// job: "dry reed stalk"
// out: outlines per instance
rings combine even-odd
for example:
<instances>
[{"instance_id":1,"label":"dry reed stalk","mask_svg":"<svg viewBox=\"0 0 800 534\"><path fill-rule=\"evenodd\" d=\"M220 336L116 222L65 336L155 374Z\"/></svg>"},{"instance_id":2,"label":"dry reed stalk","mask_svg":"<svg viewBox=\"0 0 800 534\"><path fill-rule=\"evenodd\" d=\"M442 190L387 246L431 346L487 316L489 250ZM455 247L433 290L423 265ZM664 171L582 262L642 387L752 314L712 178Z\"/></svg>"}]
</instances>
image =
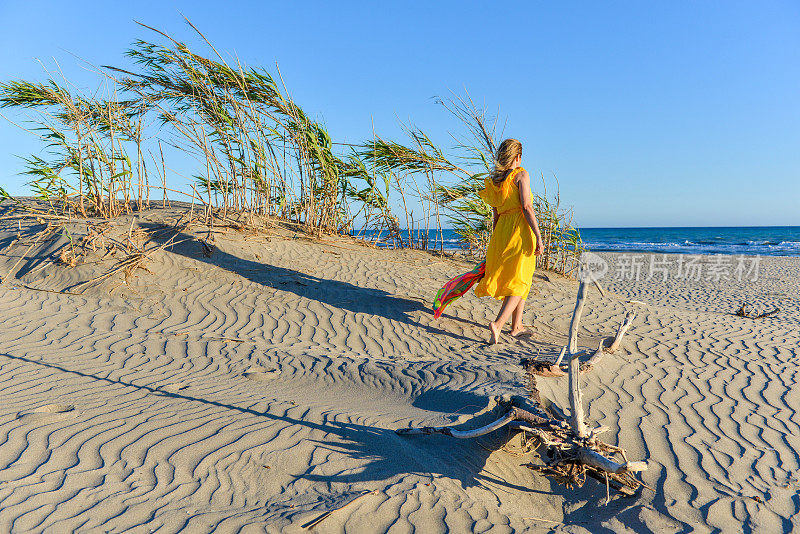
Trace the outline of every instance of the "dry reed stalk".
<instances>
[{"instance_id":1,"label":"dry reed stalk","mask_svg":"<svg viewBox=\"0 0 800 534\"><path fill-rule=\"evenodd\" d=\"M138 40L127 54L137 63L136 71L104 66L121 79L110 77L111 97L103 100L72 94L59 84L0 83L0 106L20 106L40 110L66 165L31 158L27 164L41 195L51 203L57 198L63 213L109 217L149 207L150 185L145 153L143 133L152 120L162 121L176 148L202 160L205 169L189 192L169 188L162 140L156 138L161 161L162 208L169 204L167 191L197 198L204 204L206 225L213 224L215 207L226 217L232 212L242 213L253 225L256 215L278 216L304 225L307 232L318 237L325 233L351 231L359 216L365 219L359 234L373 233L384 244L430 249L431 232L443 252L443 218L450 220L471 252L480 253L488 241L487 208L475 195L475 186L489 166L495 146L496 122L490 121L468 96L439 101L465 127L471 140L457 142L461 154L448 155L418 128L402 125L411 147L380 139L373 131L372 141L349 148L354 152L347 160L334 152L330 134L294 101L279 68L275 78L264 70L247 68L238 60L229 63L203 33L187 19L187 23L213 54L206 58L161 30L140 24L165 40L165 45ZM572 272L581 248L578 234L569 230L569 224L546 199L540 203L545 249L542 265L565 273ZM389 203L389 195L399 194L410 239L406 243ZM77 175L77 184L60 175L68 171ZM423 213L415 219L410 196ZM134 99L118 100L118 90ZM367 187L360 190L353 184L366 181ZM387 187L377 187L381 178Z\"/></svg>"},{"instance_id":2,"label":"dry reed stalk","mask_svg":"<svg viewBox=\"0 0 800 534\"><path fill-rule=\"evenodd\" d=\"M74 289L82 293L86 289L98 285L118 273L123 272L127 278L129 276L138 269L148 270L144 264L157 252L181 243L192 240L192 238L188 238L177 241L174 239L187 228L191 221L185 223L180 227L173 227L174 234L165 242L148 250L139 249L135 252L129 254L121 260L113 267L104 273L89 280L76 285ZM155 234L148 233L149 237ZM130 243L136 248L134 244Z\"/></svg>"},{"instance_id":3,"label":"dry reed stalk","mask_svg":"<svg viewBox=\"0 0 800 534\"><path fill-rule=\"evenodd\" d=\"M40 244L43 240L54 232L58 228L62 227L64 224L51 225L49 223L47 227L34 235L35 240L26 250L14 264L4 277L0 281L0 286L6 286L8 282L16 272L19 265L36 246Z\"/></svg>"},{"instance_id":4,"label":"dry reed stalk","mask_svg":"<svg viewBox=\"0 0 800 534\"><path fill-rule=\"evenodd\" d=\"M315 519L303 525L303 529L309 530L313 529L332 514L349 506L360 500L365 496L378 494L379 490L375 490L371 491L366 491L342 505L332 510L325 512Z\"/></svg>"}]
</instances>

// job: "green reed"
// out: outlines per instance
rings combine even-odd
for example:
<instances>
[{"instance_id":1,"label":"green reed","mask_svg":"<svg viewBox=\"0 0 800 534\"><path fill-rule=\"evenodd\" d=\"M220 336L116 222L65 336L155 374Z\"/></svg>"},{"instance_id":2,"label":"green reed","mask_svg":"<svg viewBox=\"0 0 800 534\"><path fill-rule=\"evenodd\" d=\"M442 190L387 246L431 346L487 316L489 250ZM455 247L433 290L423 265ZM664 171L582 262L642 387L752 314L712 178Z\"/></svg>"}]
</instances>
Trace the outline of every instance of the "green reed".
<instances>
[{"instance_id":1,"label":"green reed","mask_svg":"<svg viewBox=\"0 0 800 534\"><path fill-rule=\"evenodd\" d=\"M101 99L68 89L66 83L60 84L50 77L44 84L21 81L0 82L0 108L20 107L37 111L37 117L31 129L46 145L47 159L34 155L23 159L25 167L23 174L31 178L29 184L37 197L50 203L54 210L71 210L84 216L88 213L106 218L130 211L132 203L141 208L146 201L147 178L141 151L136 148L141 146L141 126L130 102ZM135 154L133 161L129 155L132 150Z\"/></svg>"},{"instance_id":2,"label":"green reed","mask_svg":"<svg viewBox=\"0 0 800 534\"><path fill-rule=\"evenodd\" d=\"M358 220L362 236L368 231L390 246L429 249L431 228L441 237L444 222L449 220L468 252L482 256L491 233L491 210L477 195L490 169L496 143L495 125L467 96L438 101L456 120L463 134L446 150L417 127L401 125L406 139L403 143L375 136L359 145L336 144L325 127L311 118L293 99L277 68L272 72L225 59L205 36L187 20L200 44L194 48L153 27L142 24L155 38L136 40L126 54L133 67L103 66L105 98L85 94L51 76L43 83L20 81L0 82L0 107L19 107L37 112L32 131L45 143L47 157L32 155L22 160L34 194L62 213L109 217L150 206L150 189L162 189L166 206L168 191L176 192L204 205L207 224L233 213L246 215L253 224L255 214L303 223L310 232L352 232ZM571 225L571 212L561 209L559 194L549 199L545 192L534 195L546 250L539 264L563 273L572 272L582 248L579 234ZM180 189L168 189L162 142L194 158L193 184ZM149 185L150 168L160 173L161 187ZM401 218L409 232L408 240L401 235ZM403 212L393 213L391 205L399 205ZM9 197L0 189L0 199Z\"/></svg>"}]
</instances>

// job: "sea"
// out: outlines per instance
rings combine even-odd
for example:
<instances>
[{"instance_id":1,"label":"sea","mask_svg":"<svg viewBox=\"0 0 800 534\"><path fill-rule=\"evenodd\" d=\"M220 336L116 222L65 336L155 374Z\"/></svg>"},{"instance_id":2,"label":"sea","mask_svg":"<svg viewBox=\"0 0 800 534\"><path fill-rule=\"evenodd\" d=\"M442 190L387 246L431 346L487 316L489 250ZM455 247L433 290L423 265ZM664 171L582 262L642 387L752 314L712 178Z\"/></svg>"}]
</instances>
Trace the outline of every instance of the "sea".
<instances>
[{"instance_id":1,"label":"sea","mask_svg":"<svg viewBox=\"0 0 800 534\"><path fill-rule=\"evenodd\" d=\"M800 226L754 226L750 227L667 227L617 228L581 228L580 233L587 250L594 252L626 252L630 253L697 254L761 255L774 256L800 256ZM443 249L449 251L461 250L459 239L453 230L444 229L441 236L434 230L429 231L429 248L439 249L441 244ZM403 230L403 239L407 242L409 233ZM368 234L365 238L374 239L376 234Z\"/></svg>"},{"instance_id":2,"label":"sea","mask_svg":"<svg viewBox=\"0 0 800 534\"><path fill-rule=\"evenodd\" d=\"M704 254L758 255L781 256L800 256L800 226L766 226L764 227L668 227L628 228L581 228L580 232L585 247L592 252L612 251L617 252L628 252Z\"/></svg>"}]
</instances>

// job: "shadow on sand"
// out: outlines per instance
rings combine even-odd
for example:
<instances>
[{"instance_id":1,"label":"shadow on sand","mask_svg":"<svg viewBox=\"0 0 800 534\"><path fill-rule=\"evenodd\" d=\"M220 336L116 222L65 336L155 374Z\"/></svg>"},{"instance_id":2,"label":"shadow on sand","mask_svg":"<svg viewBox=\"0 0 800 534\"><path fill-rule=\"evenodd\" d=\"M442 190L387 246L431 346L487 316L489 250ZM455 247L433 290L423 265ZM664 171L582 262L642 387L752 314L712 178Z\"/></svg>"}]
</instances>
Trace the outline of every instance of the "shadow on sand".
<instances>
[{"instance_id":1,"label":"shadow on sand","mask_svg":"<svg viewBox=\"0 0 800 534\"><path fill-rule=\"evenodd\" d=\"M304 440L330 452L348 456L365 462L360 471L342 474L320 475L311 473L315 466L309 466L308 472L293 475L295 479L302 479L330 484L336 482L349 484L386 481L403 474L415 474L433 479L443 477L458 481L463 488L482 487L500 496L505 495L510 498L519 493L560 496L564 502L565 524L575 523L585 527L592 532L614 532L600 524L610 519L625 516L623 523L637 531L646 531L647 527L638 516L638 508L633 500L617 499L606 507L599 506L605 495L600 485L589 480L583 489L570 490L550 481L550 491L540 490L508 481L495 474L486 462L492 450L485 444L490 440L492 449L501 448L508 430L501 429L478 440L460 440L440 435L422 436L400 436L392 430L348 422L331 421L320 423L224 403L178 392L167 391L122 380L103 377L67 368L61 365L2 352L2 357L19 362L50 369L115 386L124 386L150 395L185 400L287 424L300 426L324 433L324 439L308 439ZM447 405L478 401L479 397L466 395L459 391L439 390L436 395L440 402ZM519 469L525 471L524 461L521 457ZM451 393L455 398L447 399Z\"/></svg>"},{"instance_id":2,"label":"shadow on sand","mask_svg":"<svg viewBox=\"0 0 800 534\"><path fill-rule=\"evenodd\" d=\"M477 440L459 440L443 436L399 436L391 429L378 428L350 422L331 422L319 423L270 413L184 394L102 377L45 362L8 354L1 354L7 358L111 384L129 387L154 395L190 401L303 427L325 433L326 440L307 440L319 447L366 462L358 472L338 475L317 475L310 472L294 475L299 479L333 483L379 482L407 473L433 477L439 476L457 480L465 488L481 486L495 493L517 492L559 496L565 503L565 523L576 523L594 532L613 532L601 524L615 518L634 530L648 530L632 500L618 499L607 507L599 506L604 497L604 488L590 480L583 489L572 490L551 482L549 491L542 491L504 480L487 468L487 461L490 451ZM421 315L431 313L430 308L417 300L396 296L382 290L362 287L341 281L320 278L301 272L244 259L217 249L209 258L202 255L200 246L192 234L178 234L175 241L188 240L169 248L171 252L227 270L253 282L350 312L374 315L472 343L476 340L442 330L420 322ZM485 405L485 398L466 392L443 389L420 394L413 404L418 408L449 413L474 413ZM668 515L661 496L652 505L658 510ZM485 437L500 443L505 429ZM663 488L663 478L656 487ZM524 469L521 458L519 469ZM170 236L162 234L164 241Z\"/></svg>"},{"instance_id":3,"label":"shadow on sand","mask_svg":"<svg viewBox=\"0 0 800 534\"><path fill-rule=\"evenodd\" d=\"M443 335L473 344L477 340L443 330L419 320L424 315L432 314L432 309L421 301L394 295L380 289L368 288L337 280L321 278L298 271L241 258L216 248L210 256L203 255L201 245L192 234L179 233L174 239L177 244L167 248L170 252L223 269L266 287L289 293L355 314L363 314L380 316L386 319L423 328L427 333ZM155 242L165 243L174 234L170 232L156 235ZM162 224L144 223L140 226L147 230L164 229Z\"/></svg>"}]
</instances>

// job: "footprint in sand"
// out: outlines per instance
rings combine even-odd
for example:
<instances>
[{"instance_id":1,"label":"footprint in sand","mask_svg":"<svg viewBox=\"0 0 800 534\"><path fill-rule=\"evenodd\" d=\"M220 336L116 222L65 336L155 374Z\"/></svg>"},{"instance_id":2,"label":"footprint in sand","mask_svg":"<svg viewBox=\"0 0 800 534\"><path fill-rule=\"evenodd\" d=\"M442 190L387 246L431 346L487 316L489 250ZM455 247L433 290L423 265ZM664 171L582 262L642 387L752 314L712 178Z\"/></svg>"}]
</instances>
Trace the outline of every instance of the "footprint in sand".
<instances>
[{"instance_id":1,"label":"footprint in sand","mask_svg":"<svg viewBox=\"0 0 800 534\"><path fill-rule=\"evenodd\" d=\"M269 381L274 379L280 374L280 370L276 369L258 368L250 368L241 375L248 380L257 381Z\"/></svg>"},{"instance_id":2,"label":"footprint in sand","mask_svg":"<svg viewBox=\"0 0 800 534\"><path fill-rule=\"evenodd\" d=\"M73 405L63 404L48 404L27 412L19 412L16 419L26 422L31 422L48 421L61 418L70 417L74 417L77 413Z\"/></svg>"}]
</instances>

